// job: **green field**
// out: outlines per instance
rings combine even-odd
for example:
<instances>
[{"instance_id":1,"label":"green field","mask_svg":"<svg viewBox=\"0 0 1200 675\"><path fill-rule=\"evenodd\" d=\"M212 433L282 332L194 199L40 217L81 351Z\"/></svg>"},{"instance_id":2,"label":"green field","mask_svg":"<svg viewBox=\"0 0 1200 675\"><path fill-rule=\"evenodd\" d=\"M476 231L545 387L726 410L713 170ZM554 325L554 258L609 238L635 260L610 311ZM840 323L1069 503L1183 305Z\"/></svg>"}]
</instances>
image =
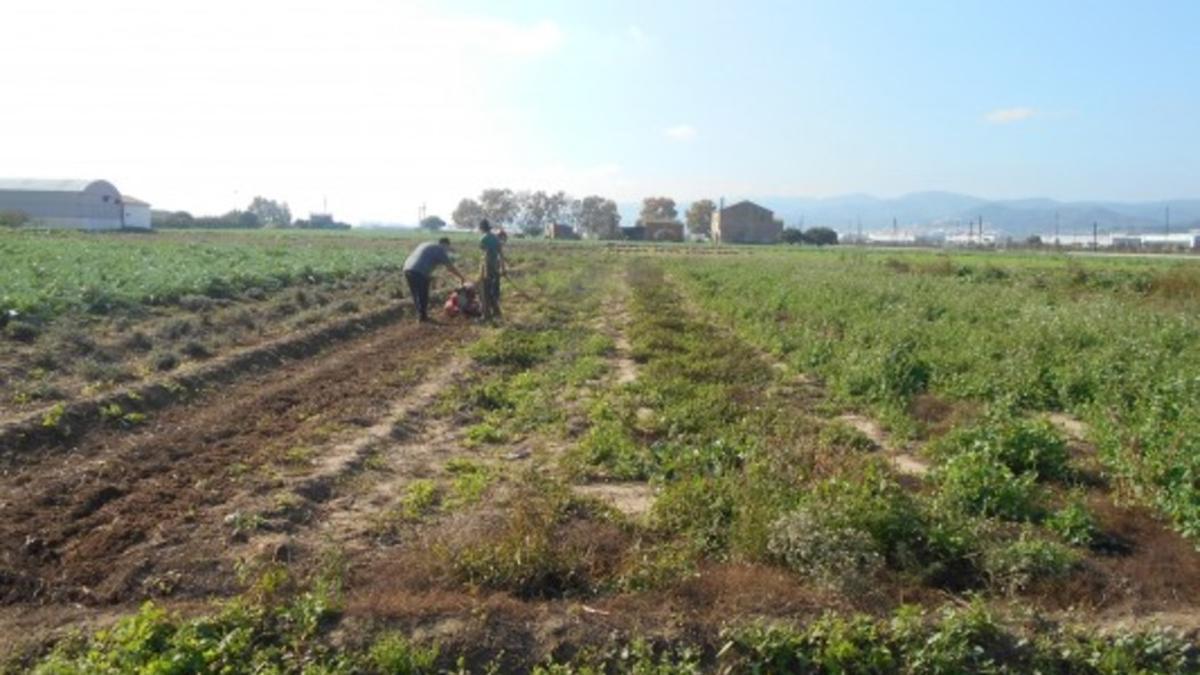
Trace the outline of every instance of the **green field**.
<instances>
[{"instance_id":1,"label":"green field","mask_svg":"<svg viewBox=\"0 0 1200 675\"><path fill-rule=\"evenodd\" d=\"M1197 264L1114 259L1099 261L1040 256L824 253L758 259L752 272L741 262L687 263L673 266L701 303L732 323L741 335L800 370L822 376L841 399L872 410L905 436L921 432L912 414L914 399L928 392L947 401L976 404L1001 415L1064 411L1088 423L1107 470L1135 495L1150 500L1191 538L1200 535L1200 349L1200 268Z\"/></svg>"},{"instance_id":2,"label":"green field","mask_svg":"<svg viewBox=\"0 0 1200 675\"><path fill-rule=\"evenodd\" d=\"M0 231L0 259L5 263L0 274L0 311L13 311L45 318L75 310L102 311L144 303L165 304L189 294L226 298L252 287L277 288L297 281L336 278L373 269L398 269L414 237L399 235L362 235L276 231L255 231L235 233L167 231L151 235L100 236L70 232Z\"/></svg>"},{"instance_id":3,"label":"green field","mask_svg":"<svg viewBox=\"0 0 1200 675\"><path fill-rule=\"evenodd\" d=\"M235 382L135 422L110 416L106 434L127 434L150 484L161 474L187 476L171 522L196 549L229 536L230 559L199 557L201 567L236 579L234 592L193 591L185 574L166 591L123 590L111 601L123 618L109 629L51 643L13 662L45 672L575 672L1058 673L1197 672L1200 582L1200 269L1190 261L1007 253L572 244L513 241L502 326L400 322L331 345L264 386ZM413 240L373 234L211 233L99 237L18 232L0 237L0 253L24 281L20 308L48 326L31 341L10 340L11 379L21 386L51 377L44 361L81 340L61 329L124 334L126 320L159 350L187 353L185 342L202 338L213 353L397 303L395 267ZM97 514L57 495L73 461L53 448L0 480L0 488L40 496L46 528L59 526L71 556L30 558L30 534L14 518L3 553L26 566L0 569L0 585L15 612L44 601L19 580L38 578L49 590L96 569L74 542L96 527L115 561L155 573L192 562L120 528L164 497L152 486L109 489ZM388 431L321 499L291 488L383 420ZM358 381L339 374L380 354L396 354L395 373L361 369L363 400L352 408ZM73 438L79 453L120 465L119 442ZM155 352L108 337L91 352L125 349L136 364ZM399 422L381 417L389 404L419 401ZM144 500L106 521L128 493ZM107 313L115 323L79 324L75 318ZM166 334L182 320L193 328L175 343ZM58 361L64 382L90 378ZM158 430L153 415L171 413L171 424ZM94 493L89 473L75 492Z\"/></svg>"}]
</instances>

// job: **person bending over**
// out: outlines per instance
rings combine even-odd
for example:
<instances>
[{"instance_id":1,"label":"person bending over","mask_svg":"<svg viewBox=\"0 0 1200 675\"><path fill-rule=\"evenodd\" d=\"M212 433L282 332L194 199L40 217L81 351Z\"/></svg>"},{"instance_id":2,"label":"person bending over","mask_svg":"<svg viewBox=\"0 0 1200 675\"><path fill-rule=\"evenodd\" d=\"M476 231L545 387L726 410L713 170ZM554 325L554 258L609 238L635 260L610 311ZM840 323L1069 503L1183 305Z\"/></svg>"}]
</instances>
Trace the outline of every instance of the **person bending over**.
<instances>
[{"instance_id":1,"label":"person bending over","mask_svg":"<svg viewBox=\"0 0 1200 675\"><path fill-rule=\"evenodd\" d=\"M420 322L429 322L428 310L429 306L429 292L433 273L437 267L443 266L462 283L466 283L466 279L453 264L450 255L451 241L444 237L435 242L422 242L409 255L404 264L403 270Z\"/></svg>"}]
</instances>

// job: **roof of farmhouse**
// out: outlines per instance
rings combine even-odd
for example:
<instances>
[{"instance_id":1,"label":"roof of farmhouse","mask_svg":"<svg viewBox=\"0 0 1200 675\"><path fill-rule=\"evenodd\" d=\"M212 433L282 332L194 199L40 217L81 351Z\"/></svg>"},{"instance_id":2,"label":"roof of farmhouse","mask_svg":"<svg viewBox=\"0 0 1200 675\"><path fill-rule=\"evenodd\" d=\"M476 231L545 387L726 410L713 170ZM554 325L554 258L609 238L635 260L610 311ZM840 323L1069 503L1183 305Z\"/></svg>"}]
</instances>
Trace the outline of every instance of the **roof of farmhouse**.
<instances>
[{"instance_id":1,"label":"roof of farmhouse","mask_svg":"<svg viewBox=\"0 0 1200 675\"><path fill-rule=\"evenodd\" d=\"M748 200L743 200L738 202L725 207L724 207L723 211L730 211L734 209L751 208L770 213L774 213L771 210L753 202Z\"/></svg>"},{"instance_id":2,"label":"roof of farmhouse","mask_svg":"<svg viewBox=\"0 0 1200 675\"><path fill-rule=\"evenodd\" d=\"M68 193L73 192L84 192L90 185L104 181L75 179L42 179L20 178L0 178L0 191L58 192Z\"/></svg>"}]
</instances>

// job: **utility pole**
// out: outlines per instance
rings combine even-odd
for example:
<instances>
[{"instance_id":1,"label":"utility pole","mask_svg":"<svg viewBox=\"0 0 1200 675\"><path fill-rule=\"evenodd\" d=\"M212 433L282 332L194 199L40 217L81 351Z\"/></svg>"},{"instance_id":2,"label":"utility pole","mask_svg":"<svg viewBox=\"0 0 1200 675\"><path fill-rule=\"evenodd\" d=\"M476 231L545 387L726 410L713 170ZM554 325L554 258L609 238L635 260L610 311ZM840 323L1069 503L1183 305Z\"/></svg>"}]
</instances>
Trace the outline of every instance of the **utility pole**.
<instances>
[{"instance_id":1,"label":"utility pole","mask_svg":"<svg viewBox=\"0 0 1200 675\"><path fill-rule=\"evenodd\" d=\"M1055 230L1054 228L1055 243L1056 249L1059 245L1060 219L1060 212L1056 210L1055 215Z\"/></svg>"},{"instance_id":2,"label":"utility pole","mask_svg":"<svg viewBox=\"0 0 1200 675\"><path fill-rule=\"evenodd\" d=\"M1097 250L1098 246L1098 222L1094 220L1093 227L1093 238L1092 247L1093 251Z\"/></svg>"},{"instance_id":3,"label":"utility pole","mask_svg":"<svg viewBox=\"0 0 1200 675\"><path fill-rule=\"evenodd\" d=\"M1165 234L1169 239L1170 233L1170 209L1169 205L1165 207Z\"/></svg>"}]
</instances>

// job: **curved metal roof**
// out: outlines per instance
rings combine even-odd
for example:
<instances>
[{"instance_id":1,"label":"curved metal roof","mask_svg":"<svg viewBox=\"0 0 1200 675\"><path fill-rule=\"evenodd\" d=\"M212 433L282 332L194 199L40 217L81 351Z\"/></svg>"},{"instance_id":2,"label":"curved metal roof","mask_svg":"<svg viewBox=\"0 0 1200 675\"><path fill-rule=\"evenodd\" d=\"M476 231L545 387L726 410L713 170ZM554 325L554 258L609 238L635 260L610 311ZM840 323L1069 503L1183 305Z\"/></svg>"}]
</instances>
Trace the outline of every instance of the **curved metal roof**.
<instances>
[{"instance_id":1,"label":"curved metal roof","mask_svg":"<svg viewBox=\"0 0 1200 675\"><path fill-rule=\"evenodd\" d=\"M105 181L99 180L53 179L5 178L0 178L0 191L60 192L85 192L88 187L98 183L107 186L112 186Z\"/></svg>"}]
</instances>

